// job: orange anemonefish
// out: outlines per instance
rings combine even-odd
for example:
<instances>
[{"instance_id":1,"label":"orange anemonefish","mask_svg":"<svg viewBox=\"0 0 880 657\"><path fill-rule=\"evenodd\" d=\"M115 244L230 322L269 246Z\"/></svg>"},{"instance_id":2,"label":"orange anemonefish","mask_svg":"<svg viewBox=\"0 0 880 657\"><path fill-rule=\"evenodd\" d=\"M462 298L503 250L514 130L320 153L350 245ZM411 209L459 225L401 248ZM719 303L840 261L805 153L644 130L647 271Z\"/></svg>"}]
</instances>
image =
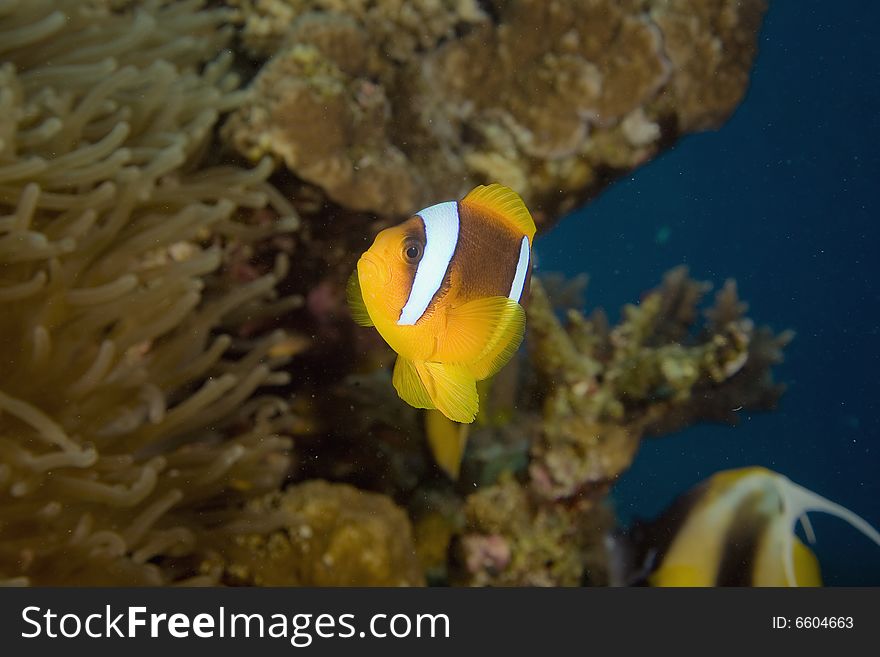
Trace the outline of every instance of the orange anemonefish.
<instances>
[{"instance_id":1,"label":"orange anemonefish","mask_svg":"<svg viewBox=\"0 0 880 657\"><path fill-rule=\"evenodd\" d=\"M807 512L824 512L842 519L880 546L880 533L855 513L793 482L785 476L761 467L748 467L717 473L677 500L660 520L641 530L644 535L640 541L657 564L646 580L653 586L818 586L822 584L818 561L812 551L800 541L795 532L795 525L799 520L810 543L815 540Z\"/></svg>"},{"instance_id":2,"label":"orange anemonefish","mask_svg":"<svg viewBox=\"0 0 880 657\"><path fill-rule=\"evenodd\" d=\"M393 384L402 400L417 408L436 409L451 420L467 424L474 420L479 406L476 382L492 376L508 362L522 341L526 317L521 303L527 295L530 278L532 241L537 228L521 197L505 186L493 184L476 188L460 201L450 201L430 206L399 225L379 232L372 245L360 258L347 290L354 320L363 326L374 326L398 355L393 374Z\"/></svg>"}]
</instances>

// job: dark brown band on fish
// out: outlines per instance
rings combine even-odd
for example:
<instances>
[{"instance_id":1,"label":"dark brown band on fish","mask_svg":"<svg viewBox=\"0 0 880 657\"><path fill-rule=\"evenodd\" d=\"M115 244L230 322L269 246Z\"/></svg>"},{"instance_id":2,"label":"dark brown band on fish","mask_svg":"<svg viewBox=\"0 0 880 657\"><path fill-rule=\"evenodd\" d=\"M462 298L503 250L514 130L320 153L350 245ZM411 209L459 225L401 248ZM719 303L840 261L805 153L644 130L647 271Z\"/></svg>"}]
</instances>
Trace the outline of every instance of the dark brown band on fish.
<instances>
[{"instance_id":1,"label":"dark brown band on fish","mask_svg":"<svg viewBox=\"0 0 880 657\"><path fill-rule=\"evenodd\" d=\"M768 527L770 519L766 514L761 512L759 507L763 497L763 492L757 491L740 502L730 521L722 543L722 550L716 575L716 586L729 586L744 587L752 585L754 577L754 568L758 561L758 551L762 543L762 538Z\"/></svg>"},{"instance_id":2,"label":"dark brown band on fish","mask_svg":"<svg viewBox=\"0 0 880 657\"><path fill-rule=\"evenodd\" d=\"M459 204L460 230L458 243L450 269L450 274L454 276L458 287L460 300L464 303L474 299L495 296L509 296L517 274L517 267L521 257L523 235L517 234L511 226L492 217L488 217L464 204ZM526 267L523 278L528 271Z\"/></svg>"},{"instance_id":3,"label":"dark brown band on fish","mask_svg":"<svg viewBox=\"0 0 880 657\"><path fill-rule=\"evenodd\" d=\"M652 569L664 559L674 541L688 520L691 513L700 503L708 491L709 482L702 482L697 486L676 498L672 504L659 520L647 521L637 521L631 531L631 535L637 547L637 559L640 564L650 561Z\"/></svg>"}]
</instances>

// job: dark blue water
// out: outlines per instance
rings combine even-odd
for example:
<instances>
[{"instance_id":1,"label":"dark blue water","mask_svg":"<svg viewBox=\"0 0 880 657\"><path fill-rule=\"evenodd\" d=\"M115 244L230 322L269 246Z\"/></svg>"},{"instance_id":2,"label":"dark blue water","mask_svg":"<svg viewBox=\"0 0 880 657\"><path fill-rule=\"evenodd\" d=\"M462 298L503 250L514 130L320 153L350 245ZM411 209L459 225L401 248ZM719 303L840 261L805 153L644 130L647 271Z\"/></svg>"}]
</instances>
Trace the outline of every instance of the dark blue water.
<instances>
[{"instance_id":1,"label":"dark blue water","mask_svg":"<svg viewBox=\"0 0 880 657\"><path fill-rule=\"evenodd\" d=\"M734 276L755 320L779 330L792 327L797 333L775 375L790 386L776 413L744 414L737 428L702 425L668 437L645 442L633 466L613 490L621 520L657 515L678 494L720 469L763 464L852 509L880 529L880 427L877 380L880 375L880 318L878 289L880 224L880 39L876 38L880 15L878 2L773 1L761 33L760 48L748 95L729 122L716 132L686 137L672 150L615 185L536 244L543 271L590 272L587 307L602 306L614 311L660 281L665 270L684 262L696 278L720 283ZM840 520L814 513L818 555L826 584L880 585L880 549ZM659 231L668 232L668 240L658 240Z\"/></svg>"}]
</instances>

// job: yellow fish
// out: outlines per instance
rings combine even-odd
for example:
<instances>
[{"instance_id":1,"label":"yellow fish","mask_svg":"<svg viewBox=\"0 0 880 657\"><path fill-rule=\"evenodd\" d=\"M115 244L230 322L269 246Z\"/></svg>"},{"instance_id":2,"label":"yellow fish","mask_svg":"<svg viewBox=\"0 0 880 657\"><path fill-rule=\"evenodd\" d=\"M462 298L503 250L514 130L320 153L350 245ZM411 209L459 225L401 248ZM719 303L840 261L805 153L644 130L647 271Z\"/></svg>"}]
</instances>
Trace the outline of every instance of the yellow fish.
<instances>
[{"instance_id":1,"label":"yellow fish","mask_svg":"<svg viewBox=\"0 0 880 657\"><path fill-rule=\"evenodd\" d=\"M653 586L820 586L822 582L817 558L794 534L795 524L800 521L810 542L816 541L806 513L811 512L826 512L844 520L880 546L880 534L863 519L851 511L793 482L785 476L761 467L750 467L717 473L678 500L658 524L660 540L652 546L660 555L659 566L647 579Z\"/></svg>"},{"instance_id":2,"label":"yellow fish","mask_svg":"<svg viewBox=\"0 0 880 657\"><path fill-rule=\"evenodd\" d=\"M402 399L416 408L436 409L452 421L468 424L474 421L479 405L476 383L493 375L510 360L522 341L525 324L524 300L530 279L532 242L535 232L535 223L520 197L506 186L493 184L475 188L463 200L440 203L426 208L399 225L379 232L372 245L360 258L348 286L347 295L355 321L364 326L373 326L398 355L393 374L393 385Z\"/></svg>"}]
</instances>

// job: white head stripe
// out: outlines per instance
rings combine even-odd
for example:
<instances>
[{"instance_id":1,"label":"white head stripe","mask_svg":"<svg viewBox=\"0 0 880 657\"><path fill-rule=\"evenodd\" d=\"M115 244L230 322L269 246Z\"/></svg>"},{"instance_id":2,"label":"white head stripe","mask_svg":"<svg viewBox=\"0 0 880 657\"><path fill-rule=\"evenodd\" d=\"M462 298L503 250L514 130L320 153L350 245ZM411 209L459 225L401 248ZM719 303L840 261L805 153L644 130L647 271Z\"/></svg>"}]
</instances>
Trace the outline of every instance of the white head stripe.
<instances>
[{"instance_id":1,"label":"white head stripe","mask_svg":"<svg viewBox=\"0 0 880 657\"><path fill-rule=\"evenodd\" d=\"M530 255L530 246L528 237L524 236L521 243L520 251L516 271L508 297L512 300L519 302L522 294L529 265Z\"/></svg>"},{"instance_id":2,"label":"white head stripe","mask_svg":"<svg viewBox=\"0 0 880 657\"><path fill-rule=\"evenodd\" d=\"M457 244L459 232L459 222L458 205L456 201L449 201L431 206L419 212L425 227L426 242L423 255L418 265L409 297L401 312L397 325L413 325L424 313L443 281Z\"/></svg>"}]
</instances>

